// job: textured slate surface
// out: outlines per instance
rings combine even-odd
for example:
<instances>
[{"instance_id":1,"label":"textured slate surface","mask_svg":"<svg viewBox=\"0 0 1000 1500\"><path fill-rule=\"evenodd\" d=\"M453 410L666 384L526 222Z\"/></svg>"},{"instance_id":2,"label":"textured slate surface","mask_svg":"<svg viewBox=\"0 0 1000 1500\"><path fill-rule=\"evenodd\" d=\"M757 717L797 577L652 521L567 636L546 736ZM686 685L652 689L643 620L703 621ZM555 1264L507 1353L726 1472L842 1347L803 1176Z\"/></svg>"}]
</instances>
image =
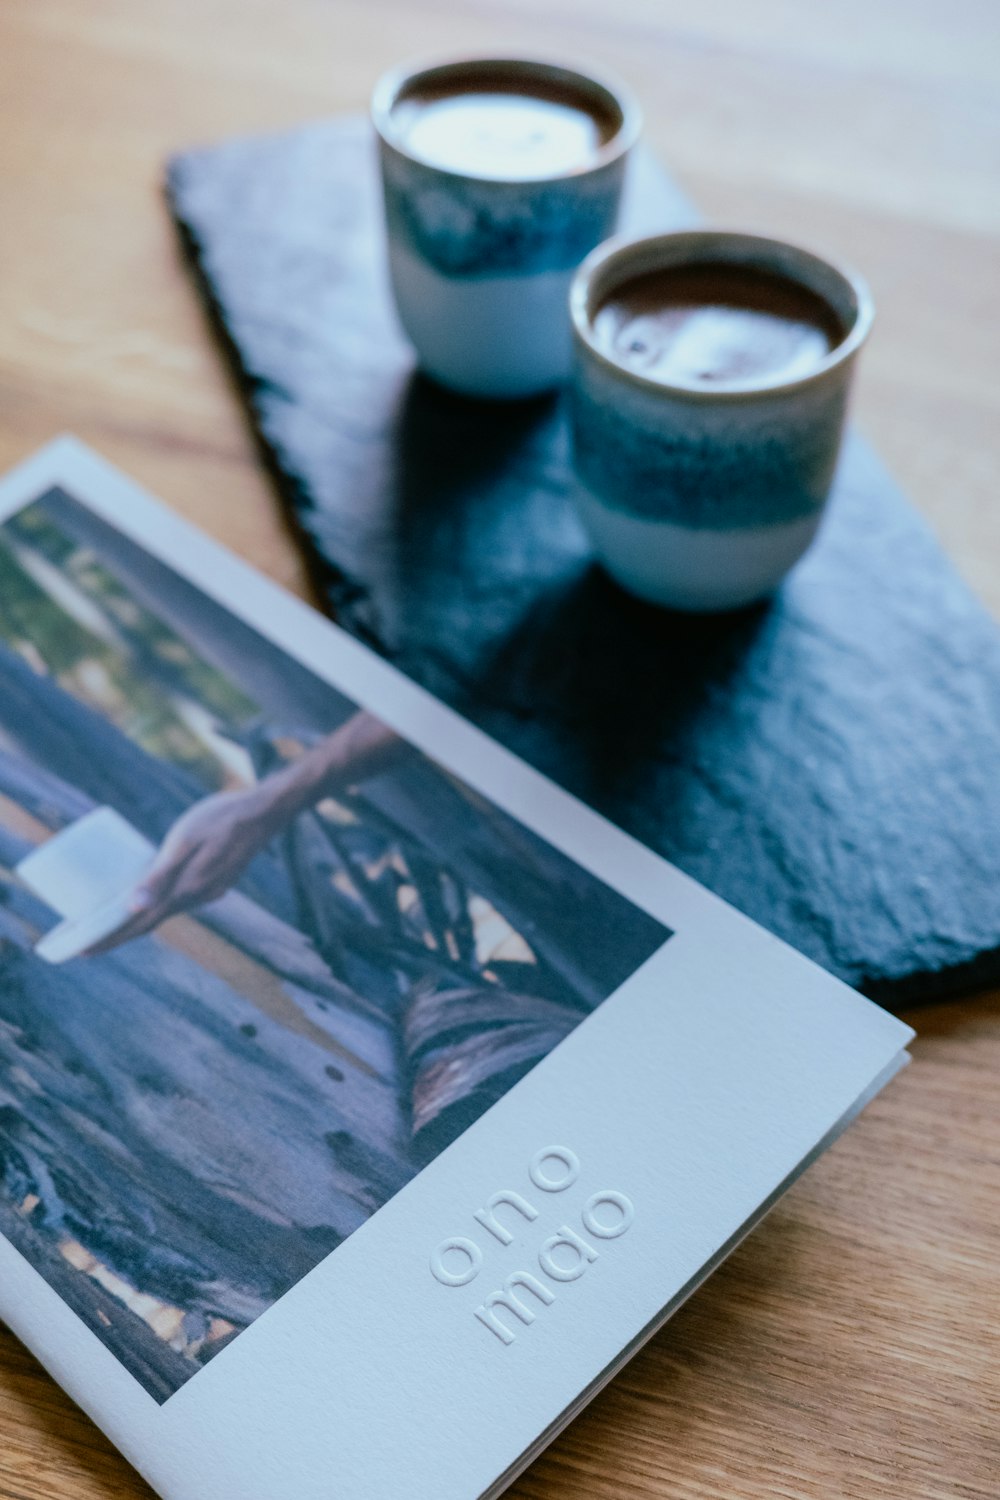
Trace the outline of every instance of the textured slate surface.
<instances>
[{"instance_id":1,"label":"textured slate surface","mask_svg":"<svg viewBox=\"0 0 1000 1500\"><path fill-rule=\"evenodd\" d=\"M703 621L661 613L626 598L592 563L568 499L565 429L557 399L498 407L452 397L413 373L411 354L393 322L384 284L373 154L362 122L342 121L189 153L171 163L169 188L212 305L230 342L257 427L336 619L542 769L728 900L850 982L894 1005L948 993L1000 974L1000 633L862 440L851 439L821 541L771 605ZM694 213L648 157L638 162L626 216L629 229L691 223Z\"/></svg>"}]
</instances>

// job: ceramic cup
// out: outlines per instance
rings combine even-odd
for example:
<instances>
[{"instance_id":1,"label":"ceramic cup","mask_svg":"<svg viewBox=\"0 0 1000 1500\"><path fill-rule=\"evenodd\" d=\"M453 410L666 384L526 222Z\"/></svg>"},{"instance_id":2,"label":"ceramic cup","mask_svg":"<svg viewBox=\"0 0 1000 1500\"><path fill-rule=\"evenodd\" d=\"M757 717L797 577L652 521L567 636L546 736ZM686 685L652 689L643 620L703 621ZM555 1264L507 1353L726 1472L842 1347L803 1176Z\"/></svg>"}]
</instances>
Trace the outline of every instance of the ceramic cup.
<instances>
[{"instance_id":1,"label":"ceramic cup","mask_svg":"<svg viewBox=\"0 0 1000 1500\"><path fill-rule=\"evenodd\" d=\"M649 601L683 610L710 611L740 607L770 594L817 534L838 456L855 360L874 320L871 296L860 278L805 250L757 235L706 230L672 233L599 247L579 269L570 293L575 355L570 404L578 507L602 562L623 587ZM691 377L652 378L598 339L594 318L635 279L675 268L708 268L713 276L734 268L785 279L819 299L832 317L830 340L816 357L769 376L722 379L709 386Z\"/></svg>"},{"instance_id":2,"label":"ceramic cup","mask_svg":"<svg viewBox=\"0 0 1000 1500\"><path fill-rule=\"evenodd\" d=\"M25 885L64 919L38 942L35 952L48 962L60 963L79 955L115 930L130 916L129 895L153 862L155 847L112 807L98 807L47 840L17 865L17 874Z\"/></svg>"},{"instance_id":3,"label":"ceramic cup","mask_svg":"<svg viewBox=\"0 0 1000 1500\"><path fill-rule=\"evenodd\" d=\"M378 136L387 219L390 278L400 319L424 370L443 385L472 396L504 398L528 397L549 390L566 379L571 365L572 343L566 299L573 272L587 253L614 231L620 202L626 157L639 131L638 109L622 87L549 61L471 57L384 75L373 93L372 115ZM525 133L522 153L498 151L488 129L463 136L459 125L434 141L412 125L413 113L428 96L531 98L533 91L559 109L560 100L601 122L595 146L541 176L547 159L531 153L531 130ZM568 146L557 130L555 158ZM500 122L500 145L511 145Z\"/></svg>"}]
</instances>

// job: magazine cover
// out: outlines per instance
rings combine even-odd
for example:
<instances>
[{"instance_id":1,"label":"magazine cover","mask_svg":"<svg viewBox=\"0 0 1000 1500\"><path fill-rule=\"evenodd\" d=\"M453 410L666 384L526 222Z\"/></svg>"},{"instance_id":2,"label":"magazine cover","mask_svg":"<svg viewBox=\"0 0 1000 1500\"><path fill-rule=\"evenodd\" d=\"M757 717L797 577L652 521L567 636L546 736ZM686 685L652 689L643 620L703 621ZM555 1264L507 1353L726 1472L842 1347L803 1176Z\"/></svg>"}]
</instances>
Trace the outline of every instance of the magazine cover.
<instances>
[{"instance_id":1,"label":"magazine cover","mask_svg":"<svg viewBox=\"0 0 1000 1500\"><path fill-rule=\"evenodd\" d=\"M365 650L160 508L78 445L62 440L0 486L0 1312L168 1498L218 1493L260 1498L399 1494L461 1500L495 1491L705 1273L900 1063L908 1029L780 945L531 771Z\"/></svg>"}]
</instances>

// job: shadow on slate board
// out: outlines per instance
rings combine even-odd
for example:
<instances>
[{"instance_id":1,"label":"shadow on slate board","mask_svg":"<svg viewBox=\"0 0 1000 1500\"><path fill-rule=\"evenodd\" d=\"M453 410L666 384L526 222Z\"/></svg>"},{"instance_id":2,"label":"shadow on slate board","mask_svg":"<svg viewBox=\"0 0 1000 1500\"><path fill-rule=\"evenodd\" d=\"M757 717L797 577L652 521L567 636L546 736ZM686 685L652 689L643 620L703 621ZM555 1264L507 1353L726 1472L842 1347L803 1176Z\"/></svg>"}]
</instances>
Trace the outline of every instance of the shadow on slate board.
<instances>
[{"instance_id":1,"label":"shadow on slate board","mask_svg":"<svg viewBox=\"0 0 1000 1500\"><path fill-rule=\"evenodd\" d=\"M849 440L822 538L769 605L701 620L662 612L630 600L594 565L571 506L565 426L558 398L497 406L454 397L417 375L387 300L374 154L364 121L346 119L185 153L170 163L168 193L326 602L340 623L549 775L730 902L852 984L894 1007L955 992L1000 976L1000 633L862 440ZM623 220L630 232L689 224L696 216L650 157L637 156Z\"/></svg>"}]
</instances>

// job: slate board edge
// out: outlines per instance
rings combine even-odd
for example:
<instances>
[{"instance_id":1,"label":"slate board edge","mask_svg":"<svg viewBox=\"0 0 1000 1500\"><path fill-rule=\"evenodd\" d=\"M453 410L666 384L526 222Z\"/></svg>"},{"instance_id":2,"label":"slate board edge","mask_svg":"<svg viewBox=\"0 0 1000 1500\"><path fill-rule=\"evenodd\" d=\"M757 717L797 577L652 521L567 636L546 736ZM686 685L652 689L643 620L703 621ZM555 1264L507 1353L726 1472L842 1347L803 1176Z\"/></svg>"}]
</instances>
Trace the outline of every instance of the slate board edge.
<instances>
[{"instance_id":1,"label":"slate board edge","mask_svg":"<svg viewBox=\"0 0 1000 1500\"><path fill-rule=\"evenodd\" d=\"M302 560L313 597L309 602L328 617L327 596L331 595L346 608L358 591L349 578L316 549L301 516L314 507L306 489L282 466L278 452L267 433L267 424L255 401L255 391L266 381L247 370L238 344L230 331L223 308L204 266L204 249L197 233L186 218L177 194L178 179L183 173L185 156L198 154L193 152L172 156L167 165L164 190L185 259L195 273L195 282L212 332L220 347L226 368L243 406L251 440L274 486L285 523ZM358 623L353 623L350 632L385 659L393 658L376 636Z\"/></svg>"}]
</instances>

